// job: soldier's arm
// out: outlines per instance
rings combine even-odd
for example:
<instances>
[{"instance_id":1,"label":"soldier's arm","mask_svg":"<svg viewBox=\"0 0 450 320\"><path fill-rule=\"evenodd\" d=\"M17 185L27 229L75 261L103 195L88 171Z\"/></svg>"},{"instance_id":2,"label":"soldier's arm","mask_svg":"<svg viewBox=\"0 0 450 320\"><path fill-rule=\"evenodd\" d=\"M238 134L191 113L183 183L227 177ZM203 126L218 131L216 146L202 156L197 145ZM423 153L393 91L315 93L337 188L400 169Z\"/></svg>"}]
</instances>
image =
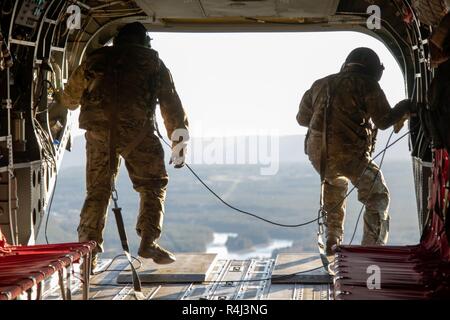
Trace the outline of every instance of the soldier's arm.
<instances>
[{"instance_id":1,"label":"soldier's arm","mask_svg":"<svg viewBox=\"0 0 450 320\"><path fill-rule=\"evenodd\" d=\"M304 95L300 104L299 111L297 115L297 121L300 125L308 128L313 114L313 108L312 93L312 89L311 87Z\"/></svg>"},{"instance_id":2,"label":"soldier's arm","mask_svg":"<svg viewBox=\"0 0 450 320\"><path fill-rule=\"evenodd\" d=\"M162 115L167 132L169 138L171 138L174 131L178 129L183 129L188 130L189 122L188 124L188 119L177 92L170 72L165 65L161 62L160 86L158 96L159 101Z\"/></svg>"},{"instance_id":3,"label":"soldier's arm","mask_svg":"<svg viewBox=\"0 0 450 320\"><path fill-rule=\"evenodd\" d=\"M409 114L411 108L411 104L408 100L404 100L399 103L392 109L382 89L381 89L378 84L373 89L369 91L365 98L365 101L367 108L368 113L377 128L384 130L400 122L403 118Z\"/></svg>"},{"instance_id":4,"label":"soldier's arm","mask_svg":"<svg viewBox=\"0 0 450 320\"><path fill-rule=\"evenodd\" d=\"M85 79L84 75L85 69L85 63L83 63L77 67L71 75L67 84L63 90L57 90L56 95L56 99L58 103L71 110L76 110L79 106L82 94L85 88Z\"/></svg>"}]
</instances>

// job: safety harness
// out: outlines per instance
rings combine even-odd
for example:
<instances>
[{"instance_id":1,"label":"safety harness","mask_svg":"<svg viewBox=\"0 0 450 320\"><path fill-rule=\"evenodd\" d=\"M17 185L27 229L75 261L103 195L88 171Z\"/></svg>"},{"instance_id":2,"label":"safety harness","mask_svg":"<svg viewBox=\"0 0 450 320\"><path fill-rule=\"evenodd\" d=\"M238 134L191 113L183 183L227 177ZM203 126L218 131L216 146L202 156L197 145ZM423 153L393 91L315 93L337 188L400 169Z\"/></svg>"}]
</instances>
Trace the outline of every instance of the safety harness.
<instances>
[{"instance_id":1,"label":"safety harness","mask_svg":"<svg viewBox=\"0 0 450 320\"><path fill-rule=\"evenodd\" d=\"M112 210L114 214L122 247L131 269L132 275L132 279L134 294L137 300L143 300L146 298L142 292L141 282L138 274L133 264L128 242L122 214L122 208L119 207L118 202L118 194L115 185L114 180L112 183L112 189L111 196L114 203L114 207ZM113 180L116 178L113 175Z\"/></svg>"}]
</instances>

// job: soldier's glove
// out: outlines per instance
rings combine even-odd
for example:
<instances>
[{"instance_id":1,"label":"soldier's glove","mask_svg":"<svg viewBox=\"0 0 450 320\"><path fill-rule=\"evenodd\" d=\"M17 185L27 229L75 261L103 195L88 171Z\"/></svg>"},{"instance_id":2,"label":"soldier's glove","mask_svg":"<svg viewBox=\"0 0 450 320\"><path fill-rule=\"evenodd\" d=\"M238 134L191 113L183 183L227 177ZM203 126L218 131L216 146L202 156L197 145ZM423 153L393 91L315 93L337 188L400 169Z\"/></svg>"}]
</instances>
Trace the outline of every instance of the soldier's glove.
<instances>
[{"instance_id":1,"label":"soldier's glove","mask_svg":"<svg viewBox=\"0 0 450 320\"><path fill-rule=\"evenodd\" d=\"M185 166L185 162L187 147L187 143L185 142L180 142L173 145L172 150L172 155L170 161L170 165L172 165L173 164L176 169L179 169Z\"/></svg>"},{"instance_id":2,"label":"soldier's glove","mask_svg":"<svg viewBox=\"0 0 450 320\"><path fill-rule=\"evenodd\" d=\"M413 115L417 113L417 104L408 99L404 99L406 100L403 100L397 104L396 108L400 109L404 114L404 115L394 126L394 131L395 133L399 133L404 126L405 122L409 119L411 115Z\"/></svg>"},{"instance_id":3,"label":"soldier's glove","mask_svg":"<svg viewBox=\"0 0 450 320\"><path fill-rule=\"evenodd\" d=\"M394 132L397 134L401 131L405 124L405 122L409 119L409 115L407 114L395 124L394 125Z\"/></svg>"}]
</instances>

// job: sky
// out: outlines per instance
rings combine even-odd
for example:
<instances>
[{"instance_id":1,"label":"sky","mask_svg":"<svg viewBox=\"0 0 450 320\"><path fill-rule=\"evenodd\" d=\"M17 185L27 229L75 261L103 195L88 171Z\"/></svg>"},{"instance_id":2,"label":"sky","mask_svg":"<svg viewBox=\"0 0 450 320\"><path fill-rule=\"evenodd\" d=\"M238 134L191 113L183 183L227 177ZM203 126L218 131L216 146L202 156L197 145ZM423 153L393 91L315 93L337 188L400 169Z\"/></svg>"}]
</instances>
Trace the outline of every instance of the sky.
<instances>
[{"instance_id":1,"label":"sky","mask_svg":"<svg viewBox=\"0 0 450 320\"><path fill-rule=\"evenodd\" d=\"M354 32L333 32L319 33L207 33L202 34L180 33L152 33L152 47L159 52L160 57L171 71L179 94L190 121L191 137L218 137L252 135L289 135L304 134L307 130L298 126L296 116L301 98L314 81L330 74L338 72L350 51L357 47L364 46L374 49L379 55L386 68L383 78L380 83L392 105L405 98L405 88L402 74L397 63L386 47L378 40L367 35ZM76 134L82 133L77 129Z\"/></svg>"}]
</instances>

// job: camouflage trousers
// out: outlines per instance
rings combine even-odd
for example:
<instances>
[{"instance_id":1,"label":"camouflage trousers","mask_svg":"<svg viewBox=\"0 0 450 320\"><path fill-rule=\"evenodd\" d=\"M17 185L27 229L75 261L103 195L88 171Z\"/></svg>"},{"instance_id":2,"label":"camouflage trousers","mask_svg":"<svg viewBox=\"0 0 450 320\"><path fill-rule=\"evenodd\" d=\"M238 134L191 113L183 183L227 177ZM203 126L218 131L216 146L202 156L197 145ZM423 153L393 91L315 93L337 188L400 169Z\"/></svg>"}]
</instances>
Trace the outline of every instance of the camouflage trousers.
<instances>
[{"instance_id":1,"label":"camouflage trousers","mask_svg":"<svg viewBox=\"0 0 450 320\"><path fill-rule=\"evenodd\" d=\"M356 187L358 194L358 200L364 204L366 208L364 215L364 227L362 245L366 246L377 245L383 245L387 243L389 230L389 222L390 218L388 212L390 200L389 192L382 173L377 165L369 157L356 157L351 155L329 156L326 163L324 191L324 209L328 213L325 219L325 224L327 228L327 252L333 245L338 244L343 240L345 215L346 209L346 200L342 200L347 196L349 181ZM307 144L307 149L309 158L317 172L320 172L320 168L321 150L322 142L321 138L310 138Z\"/></svg>"},{"instance_id":2,"label":"camouflage trousers","mask_svg":"<svg viewBox=\"0 0 450 320\"><path fill-rule=\"evenodd\" d=\"M112 187L112 177L117 175L120 157L123 152L139 134L143 127L131 124L117 128L118 137L116 143L113 159L110 159L109 129L88 130L85 135L87 159L86 172L86 183L87 195L81 212L78 233L80 241L95 240L99 245L93 253L103 252L103 237ZM137 147L123 155L125 165L134 188L140 194L140 206L136 228L138 235L145 233L148 238L156 240L160 237L163 223L164 207L168 178L164 163L164 152L159 140L149 126L148 131L142 141ZM110 168L110 161L113 161L114 173Z\"/></svg>"}]
</instances>

